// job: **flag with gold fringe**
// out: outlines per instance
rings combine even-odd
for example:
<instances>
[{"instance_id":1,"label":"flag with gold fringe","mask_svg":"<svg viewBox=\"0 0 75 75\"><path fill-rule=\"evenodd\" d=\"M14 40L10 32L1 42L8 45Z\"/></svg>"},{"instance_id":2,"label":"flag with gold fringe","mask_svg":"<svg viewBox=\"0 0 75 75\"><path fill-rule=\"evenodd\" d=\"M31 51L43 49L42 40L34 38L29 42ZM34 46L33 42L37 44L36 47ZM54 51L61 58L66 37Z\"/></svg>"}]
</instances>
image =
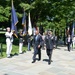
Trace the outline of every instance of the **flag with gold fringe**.
<instances>
[{"instance_id":1,"label":"flag with gold fringe","mask_svg":"<svg viewBox=\"0 0 75 75\"><path fill-rule=\"evenodd\" d=\"M22 20L23 30L23 36L27 35L26 34L26 17L25 12L24 12Z\"/></svg>"},{"instance_id":2,"label":"flag with gold fringe","mask_svg":"<svg viewBox=\"0 0 75 75\"><path fill-rule=\"evenodd\" d=\"M17 29L16 24L18 23L18 19L16 13L13 3L13 0L12 0L12 4L11 15L11 31L13 31L15 36L18 38L17 33Z\"/></svg>"}]
</instances>

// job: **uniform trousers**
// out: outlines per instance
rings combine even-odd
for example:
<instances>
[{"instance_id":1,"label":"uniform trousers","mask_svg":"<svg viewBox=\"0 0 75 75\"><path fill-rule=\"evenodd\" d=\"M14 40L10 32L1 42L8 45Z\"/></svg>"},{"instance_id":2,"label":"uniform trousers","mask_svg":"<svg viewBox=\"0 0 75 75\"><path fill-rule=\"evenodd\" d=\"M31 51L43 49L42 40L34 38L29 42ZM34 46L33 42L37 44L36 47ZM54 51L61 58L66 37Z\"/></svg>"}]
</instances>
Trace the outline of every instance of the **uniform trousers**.
<instances>
[{"instance_id":1,"label":"uniform trousers","mask_svg":"<svg viewBox=\"0 0 75 75\"><path fill-rule=\"evenodd\" d=\"M19 43L19 53L23 53L22 52L23 43Z\"/></svg>"},{"instance_id":2,"label":"uniform trousers","mask_svg":"<svg viewBox=\"0 0 75 75\"><path fill-rule=\"evenodd\" d=\"M7 52L6 50L7 57L9 57L11 53L12 49L12 42L7 41L6 43L7 45Z\"/></svg>"}]
</instances>

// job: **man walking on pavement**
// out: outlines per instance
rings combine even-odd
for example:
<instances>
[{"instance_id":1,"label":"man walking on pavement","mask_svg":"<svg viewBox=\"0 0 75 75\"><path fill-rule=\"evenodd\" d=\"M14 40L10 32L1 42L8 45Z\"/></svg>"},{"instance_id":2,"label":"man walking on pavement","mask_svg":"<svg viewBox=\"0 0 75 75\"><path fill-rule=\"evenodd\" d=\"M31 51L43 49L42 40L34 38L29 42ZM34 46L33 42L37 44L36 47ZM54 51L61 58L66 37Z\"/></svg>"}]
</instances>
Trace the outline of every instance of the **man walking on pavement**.
<instances>
[{"instance_id":1,"label":"man walking on pavement","mask_svg":"<svg viewBox=\"0 0 75 75\"><path fill-rule=\"evenodd\" d=\"M42 41L42 37L39 33L39 30L36 30L35 34L36 34L33 39L34 47L34 52L33 59L32 63L35 63L36 59L36 58L37 53L39 58L38 61L42 60L41 59L41 49L42 43L43 39Z\"/></svg>"},{"instance_id":2,"label":"man walking on pavement","mask_svg":"<svg viewBox=\"0 0 75 75\"><path fill-rule=\"evenodd\" d=\"M70 35L68 35L67 40L67 46L69 53L71 49L71 47L72 39Z\"/></svg>"},{"instance_id":3,"label":"man walking on pavement","mask_svg":"<svg viewBox=\"0 0 75 75\"><path fill-rule=\"evenodd\" d=\"M54 36L52 35L52 31L50 30L48 30L48 32L45 38L46 47L46 51L49 58L49 60L48 64L50 65L51 63L51 59L53 50L54 44Z\"/></svg>"}]
</instances>

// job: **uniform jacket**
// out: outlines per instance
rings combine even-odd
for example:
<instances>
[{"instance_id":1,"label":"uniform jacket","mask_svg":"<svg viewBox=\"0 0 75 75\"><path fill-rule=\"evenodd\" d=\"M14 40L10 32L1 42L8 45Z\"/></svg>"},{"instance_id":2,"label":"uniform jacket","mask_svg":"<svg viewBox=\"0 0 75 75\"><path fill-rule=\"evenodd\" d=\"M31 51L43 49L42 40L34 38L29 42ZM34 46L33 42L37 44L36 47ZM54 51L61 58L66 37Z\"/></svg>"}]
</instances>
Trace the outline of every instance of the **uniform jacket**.
<instances>
[{"instance_id":1,"label":"uniform jacket","mask_svg":"<svg viewBox=\"0 0 75 75\"><path fill-rule=\"evenodd\" d=\"M11 32L6 32L5 34L6 38L6 42L13 42L13 35L12 37L13 33Z\"/></svg>"},{"instance_id":2,"label":"uniform jacket","mask_svg":"<svg viewBox=\"0 0 75 75\"><path fill-rule=\"evenodd\" d=\"M54 45L54 37L52 35L51 37L48 35L46 35L45 40L46 48L49 49L53 49Z\"/></svg>"},{"instance_id":3,"label":"uniform jacket","mask_svg":"<svg viewBox=\"0 0 75 75\"><path fill-rule=\"evenodd\" d=\"M23 43L23 36L21 35L19 35L19 43Z\"/></svg>"}]
</instances>

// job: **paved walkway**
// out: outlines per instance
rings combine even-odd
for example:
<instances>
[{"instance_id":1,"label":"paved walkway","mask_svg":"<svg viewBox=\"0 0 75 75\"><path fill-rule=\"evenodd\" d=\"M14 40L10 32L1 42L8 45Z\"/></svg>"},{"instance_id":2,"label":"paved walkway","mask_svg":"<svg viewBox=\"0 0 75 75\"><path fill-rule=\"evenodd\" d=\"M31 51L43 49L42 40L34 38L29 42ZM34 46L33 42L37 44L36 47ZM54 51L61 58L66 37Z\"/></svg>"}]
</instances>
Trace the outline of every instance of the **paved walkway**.
<instances>
[{"instance_id":1,"label":"paved walkway","mask_svg":"<svg viewBox=\"0 0 75 75\"><path fill-rule=\"evenodd\" d=\"M42 50L42 60L40 61L35 61L37 62L32 64L31 62L32 62L33 51L28 51L25 53L18 56L15 56L11 58L6 58L0 59L0 75L75 75L75 50L73 50L70 52L68 52L66 47L58 47L58 49L56 49L53 51L53 55L52 60L54 61L50 64L52 65L48 65L48 62L47 61L43 61L43 60L48 58L46 54L45 50Z\"/></svg>"}]
</instances>

